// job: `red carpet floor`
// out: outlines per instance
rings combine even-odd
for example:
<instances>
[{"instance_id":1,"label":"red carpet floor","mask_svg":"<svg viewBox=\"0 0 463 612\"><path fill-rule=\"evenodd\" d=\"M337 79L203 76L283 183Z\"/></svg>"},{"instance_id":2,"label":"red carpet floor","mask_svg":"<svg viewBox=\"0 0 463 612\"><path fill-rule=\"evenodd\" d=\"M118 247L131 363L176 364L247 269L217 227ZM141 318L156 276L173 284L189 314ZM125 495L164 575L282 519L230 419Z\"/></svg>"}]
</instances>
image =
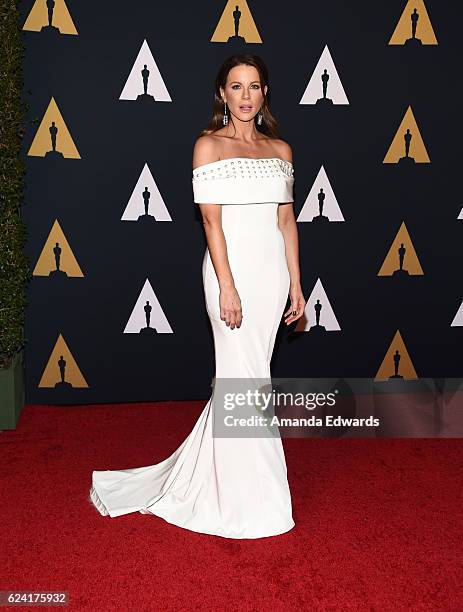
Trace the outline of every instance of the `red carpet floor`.
<instances>
[{"instance_id":1,"label":"red carpet floor","mask_svg":"<svg viewBox=\"0 0 463 612\"><path fill-rule=\"evenodd\" d=\"M92 469L120 469L154 464L173 452L189 433L205 402L171 402L154 404L104 405L62 407L26 406L15 431L0 432L1 482L1 553L0 590L69 591L70 610L172 611L209 610L245 611L290 610L360 610L377 611L418 610L463 611L463 449L459 439L361 440L326 440L284 439L296 527L286 534L259 540L231 540L187 531L153 516L134 513L113 519L99 515L87 499Z\"/></svg>"}]
</instances>

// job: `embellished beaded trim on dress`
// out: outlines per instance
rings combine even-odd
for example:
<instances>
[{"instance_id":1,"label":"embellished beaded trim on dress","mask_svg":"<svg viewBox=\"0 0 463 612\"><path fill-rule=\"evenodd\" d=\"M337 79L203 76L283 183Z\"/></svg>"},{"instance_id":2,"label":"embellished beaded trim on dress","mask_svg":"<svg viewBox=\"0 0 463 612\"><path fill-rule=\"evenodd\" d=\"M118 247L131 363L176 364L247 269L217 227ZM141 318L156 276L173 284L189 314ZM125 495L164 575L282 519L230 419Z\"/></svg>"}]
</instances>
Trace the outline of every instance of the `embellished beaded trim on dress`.
<instances>
[{"instance_id":1,"label":"embellished beaded trim on dress","mask_svg":"<svg viewBox=\"0 0 463 612\"><path fill-rule=\"evenodd\" d=\"M230 204L276 203L287 203L293 201L294 168L291 162L277 158L244 158L236 157L215 161L196 167L193 171L192 184L195 203Z\"/></svg>"},{"instance_id":2,"label":"embellished beaded trim on dress","mask_svg":"<svg viewBox=\"0 0 463 612\"><path fill-rule=\"evenodd\" d=\"M294 172L293 164L289 161L278 158L241 158L237 157L214 161L200 166L193 170L193 179L199 178L204 180L220 178L226 178L233 175L237 178L264 178L276 176L282 172L289 177L293 176Z\"/></svg>"}]
</instances>

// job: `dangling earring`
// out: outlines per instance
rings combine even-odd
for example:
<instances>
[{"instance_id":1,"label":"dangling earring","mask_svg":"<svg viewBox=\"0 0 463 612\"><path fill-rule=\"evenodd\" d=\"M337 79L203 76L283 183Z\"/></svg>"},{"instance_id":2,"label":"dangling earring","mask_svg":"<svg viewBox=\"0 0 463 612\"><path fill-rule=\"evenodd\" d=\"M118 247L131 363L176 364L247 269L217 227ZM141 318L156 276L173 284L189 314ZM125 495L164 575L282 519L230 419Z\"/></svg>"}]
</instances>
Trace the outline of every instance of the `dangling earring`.
<instances>
[{"instance_id":1,"label":"dangling earring","mask_svg":"<svg viewBox=\"0 0 463 612\"><path fill-rule=\"evenodd\" d=\"M257 124L260 125L262 124L263 117L262 110L262 106L258 113L257 118Z\"/></svg>"},{"instance_id":2,"label":"dangling earring","mask_svg":"<svg viewBox=\"0 0 463 612\"><path fill-rule=\"evenodd\" d=\"M227 108L227 104L228 103L224 102L224 109L223 124L224 126L228 124Z\"/></svg>"}]
</instances>

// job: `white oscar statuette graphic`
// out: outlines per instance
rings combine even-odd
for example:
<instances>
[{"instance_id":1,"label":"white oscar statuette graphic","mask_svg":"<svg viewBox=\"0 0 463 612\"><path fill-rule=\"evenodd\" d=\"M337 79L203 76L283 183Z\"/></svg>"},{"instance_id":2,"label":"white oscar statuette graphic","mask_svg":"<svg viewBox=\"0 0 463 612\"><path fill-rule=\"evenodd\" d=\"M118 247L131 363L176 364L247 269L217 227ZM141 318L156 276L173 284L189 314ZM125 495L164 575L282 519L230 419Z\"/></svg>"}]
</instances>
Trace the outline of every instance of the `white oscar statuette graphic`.
<instances>
[{"instance_id":1,"label":"white oscar statuette graphic","mask_svg":"<svg viewBox=\"0 0 463 612\"><path fill-rule=\"evenodd\" d=\"M308 104L320 106L343 105L348 105L349 102L327 45L326 44L299 103L301 104Z\"/></svg>"},{"instance_id":2,"label":"white oscar statuette graphic","mask_svg":"<svg viewBox=\"0 0 463 612\"><path fill-rule=\"evenodd\" d=\"M463 302L462 302L451 324L451 327L463 326Z\"/></svg>"},{"instance_id":3,"label":"white oscar statuette graphic","mask_svg":"<svg viewBox=\"0 0 463 612\"><path fill-rule=\"evenodd\" d=\"M130 316L123 333L141 333L145 334L166 333L174 333L153 289L147 278L133 309Z\"/></svg>"},{"instance_id":4,"label":"white oscar statuette graphic","mask_svg":"<svg viewBox=\"0 0 463 612\"><path fill-rule=\"evenodd\" d=\"M121 100L129 100L155 102L170 102L172 101L159 69L157 65L145 38L142 44L119 98Z\"/></svg>"},{"instance_id":5,"label":"white oscar statuette graphic","mask_svg":"<svg viewBox=\"0 0 463 612\"><path fill-rule=\"evenodd\" d=\"M304 314L297 322L294 332L303 332L308 331L311 333L323 333L329 331L340 331L340 327L320 278L318 278L310 295L306 303Z\"/></svg>"},{"instance_id":6,"label":"white oscar statuette graphic","mask_svg":"<svg viewBox=\"0 0 463 612\"><path fill-rule=\"evenodd\" d=\"M147 163L145 163L135 186L130 196L129 200L121 218L122 221L139 221L143 222L166 221L172 221L171 217L151 172Z\"/></svg>"},{"instance_id":7,"label":"white oscar statuette graphic","mask_svg":"<svg viewBox=\"0 0 463 612\"><path fill-rule=\"evenodd\" d=\"M297 218L297 222L317 222L315 223L334 221L345 221L332 187L325 170L322 165L301 210Z\"/></svg>"}]
</instances>

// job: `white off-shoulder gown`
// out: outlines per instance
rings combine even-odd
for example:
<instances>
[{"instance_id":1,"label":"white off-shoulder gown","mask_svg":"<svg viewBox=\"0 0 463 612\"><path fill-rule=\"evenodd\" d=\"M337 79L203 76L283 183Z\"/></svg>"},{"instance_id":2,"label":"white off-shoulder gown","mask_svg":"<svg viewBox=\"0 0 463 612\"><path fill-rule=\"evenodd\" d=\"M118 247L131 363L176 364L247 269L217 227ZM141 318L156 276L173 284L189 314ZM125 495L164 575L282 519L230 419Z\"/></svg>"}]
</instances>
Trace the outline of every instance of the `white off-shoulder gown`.
<instances>
[{"instance_id":1,"label":"white off-shoulder gown","mask_svg":"<svg viewBox=\"0 0 463 612\"><path fill-rule=\"evenodd\" d=\"M114 517L133 512L156 515L175 525L197 532L232 538L259 538L288 532L294 524L284 451L280 437L214 437L212 426L213 394L202 411L191 432L173 454L155 465L119 470L103 470L93 471L89 498L102 515ZM288 298L290 280L285 254L284 238L278 226L277 210L279 203L293 202L294 169L290 162L276 158L241 158L237 157L208 163L194 169L192 179L194 202L222 205L222 222L230 266L242 306L243 318L241 327L231 330L220 317L218 280L207 248L203 259L202 272L206 307L212 326L215 350L215 378L270 378L270 363L276 335Z\"/></svg>"}]
</instances>

